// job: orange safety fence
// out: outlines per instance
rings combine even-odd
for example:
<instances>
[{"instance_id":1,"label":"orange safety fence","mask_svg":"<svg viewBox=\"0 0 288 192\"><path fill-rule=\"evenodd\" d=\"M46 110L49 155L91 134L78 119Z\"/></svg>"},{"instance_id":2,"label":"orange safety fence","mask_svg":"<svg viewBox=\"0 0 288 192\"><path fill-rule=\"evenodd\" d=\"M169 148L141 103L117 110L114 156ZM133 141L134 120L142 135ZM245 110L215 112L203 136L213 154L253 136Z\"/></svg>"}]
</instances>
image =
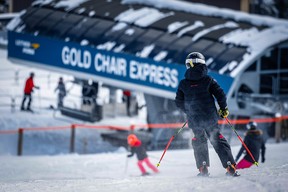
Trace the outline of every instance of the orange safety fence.
<instances>
[{"instance_id":1,"label":"orange safety fence","mask_svg":"<svg viewBox=\"0 0 288 192\"><path fill-rule=\"evenodd\" d=\"M102 125L74 124L63 126L44 127L24 128L19 128L16 130L0 130L0 135L3 134L16 134L18 135L18 139L17 156L21 156L23 152L23 145L24 139L23 135L25 131L42 131L61 130L68 129L71 131L70 136L70 151L72 154L75 150L75 129L78 128L99 129L121 130L124 131L132 131L137 128L179 128L183 126L183 123L171 123L167 124L138 124L126 126L108 125ZM279 122L283 120L287 120L288 116L283 116L281 117L269 118L265 118L245 119L231 120L232 125L233 124L246 124L250 121L254 121L258 123L264 123ZM219 120L218 124L227 124L227 122L223 120Z\"/></svg>"},{"instance_id":2,"label":"orange safety fence","mask_svg":"<svg viewBox=\"0 0 288 192\"><path fill-rule=\"evenodd\" d=\"M139 128L177 128L181 127L184 123L169 123L167 124L161 123L159 124L138 124L126 126L108 125L103 125L75 124L63 126L43 127L25 128L20 128L16 130L0 130L0 134L17 134L19 131L21 129L21 131L41 131L58 130L69 129L73 127L74 128L80 128L101 129L106 129L115 130L130 131ZM284 120L288 120L288 116L280 116L282 117L269 118L265 118L245 119L231 120L229 121L233 124L246 124L250 121L254 121L258 123L269 123L278 122ZM221 124L226 124L228 123L224 120L219 120L218 123Z\"/></svg>"},{"instance_id":3,"label":"orange safety fence","mask_svg":"<svg viewBox=\"0 0 288 192\"><path fill-rule=\"evenodd\" d=\"M268 118L262 118L246 119L231 120L229 121L233 124L246 124L250 122L251 121L253 121L257 123L271 123L278 122L283 120L287 120L288 118L288 116L280 116L282 117ZM219 120L218 123L221 124L226 124L228 123L224 120Z\"/></svg>"}]
</instances>

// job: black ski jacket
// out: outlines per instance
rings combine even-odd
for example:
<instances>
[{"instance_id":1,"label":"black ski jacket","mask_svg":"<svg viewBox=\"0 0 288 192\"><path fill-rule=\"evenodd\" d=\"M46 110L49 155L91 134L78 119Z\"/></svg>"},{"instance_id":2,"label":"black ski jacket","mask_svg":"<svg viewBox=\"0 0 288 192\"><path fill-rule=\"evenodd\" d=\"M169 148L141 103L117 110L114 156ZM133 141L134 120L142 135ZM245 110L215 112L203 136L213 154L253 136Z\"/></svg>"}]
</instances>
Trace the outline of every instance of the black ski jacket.
<instances>
[{"instance_id":1,"label":"black ski jacket","mask_svg":"<svg viewBox=\"0 0 288 192\"><path fill-rule=\"evenodd\" d=\"M148 157L145 147L142 143L141 141L140 144L135 146L131 146L131 154L128 155L128 157L132 157L136 152L137 159L139 160L143 160Z\"/></svg>"},{"instance_id":2,"label":"black ski jacket","mask_svg":"<svg viewBox=\"0 0 288 192\"><path fill-rule=\"evenodd\" d=\"M218 122L219 117L217 111L215 103L215 97L218 104L221 109L225 109L227 106L226 100L226 96L223 90L215 80L211 77L207 75L207 66L203 64L187 69L185 75L185 79L181 80L178 87L175 100L176 105L182 110L186 113L188 120L188 126L194 130L199 129L204 129L216 127Z\"/></svg>"},{"instance_id":3,"label":"black ski jacket","mask_svg":"<svg viewBox=\"0 0 288 192\"><path fill-rule=\"evenodd\" d=\"M265 159L265 149L266 151L265 143L262 131L260 130L250 130L246 132L246 135L244 139L244 143L245 143L247 147L250 151L257 162L258 162L260 154L260 149L261 151L261 158L263 163ZM237 155L235 159L238 160L244 151L245 149L242 144L242 146ZM254 162L250 155L246 152L244 159L252 163Z\"/></svg>"}]
</instances>

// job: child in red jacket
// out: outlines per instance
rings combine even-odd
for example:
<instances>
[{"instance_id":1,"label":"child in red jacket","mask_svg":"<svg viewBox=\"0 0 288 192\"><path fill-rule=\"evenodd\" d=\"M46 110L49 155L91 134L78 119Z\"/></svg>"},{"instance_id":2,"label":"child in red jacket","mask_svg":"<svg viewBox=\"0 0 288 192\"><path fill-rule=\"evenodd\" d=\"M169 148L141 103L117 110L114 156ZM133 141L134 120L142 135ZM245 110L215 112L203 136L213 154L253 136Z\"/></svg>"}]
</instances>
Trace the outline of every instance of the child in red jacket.
<instances>
[{"instance_id":1,"label":"child in red jacket","mask_svg":"<svg viewBox=\"0 0 288 192\"><path fill-rule=\"evenodd\" d=\"M151 163L146 152L146 150L142 144L142 143L137 137L135 134L130 134L129 136L128 134L127 141L128 143L131 148L131 154L130 154L126 157L131 157L136 153L138 161L137 164L142 174L142 176L149 175L149 174L145 169L143 165L145 163L154 173L158 173L159 172L157 168Z\"/></svg>"}]
</instances>

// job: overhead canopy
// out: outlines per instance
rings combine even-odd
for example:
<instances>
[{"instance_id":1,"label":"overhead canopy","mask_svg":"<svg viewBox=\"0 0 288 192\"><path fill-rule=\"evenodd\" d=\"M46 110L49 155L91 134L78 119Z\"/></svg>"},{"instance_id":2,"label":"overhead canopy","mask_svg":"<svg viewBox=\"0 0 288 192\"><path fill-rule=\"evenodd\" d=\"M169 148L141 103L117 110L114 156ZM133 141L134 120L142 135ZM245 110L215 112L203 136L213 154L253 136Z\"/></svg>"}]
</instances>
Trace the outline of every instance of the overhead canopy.
<instances>
[{"instance_id":1,"label":"overhead canopy","mask_svg":"<svg viewBox=\"0 0 288 192\"><path fill-rule=\"evenodd\" d=\"M144 58L156 62L160 62L183 65L186 55L193 51L198 51L204 54L208 67L212 73L227 75L233 77L237 76L244 68L248 67L256 57L270 47L288 39L288 22L281 20L250 15L230 10L220 9L199 4L172 0L81 0L68 1L52 0L42 1L34 1L34 5L29 8L17 19L10 23L9 29L17 33L28 34L38 37L48 37L71 43L75 43L101 50Z\"/></svg>"}]
</instances>

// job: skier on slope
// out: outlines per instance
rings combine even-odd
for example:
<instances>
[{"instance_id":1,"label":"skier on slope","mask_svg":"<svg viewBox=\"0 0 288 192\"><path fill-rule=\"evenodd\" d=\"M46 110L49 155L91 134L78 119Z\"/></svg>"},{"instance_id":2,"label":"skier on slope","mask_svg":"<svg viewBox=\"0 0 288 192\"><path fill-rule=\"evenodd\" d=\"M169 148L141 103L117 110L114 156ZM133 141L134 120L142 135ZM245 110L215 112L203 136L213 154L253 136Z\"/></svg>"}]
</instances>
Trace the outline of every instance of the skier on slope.
<instances>
[{"instance_id":1,"label":"skier on slope","mask_svg":"<svg viewBox=\"0 0 288 192\"><path fill-rule=\"evenodd\" d=\"M260 155L260 150L261 152L261 162L264 163L265 161L265 148L266 150L263 134L261 130L257 129L257 123L252 121L246 125L246 126L248 130L244 139L244 142L250 151L257 162L258 162ZM247 152L244 157L236 166L237 169L241 169L248 168L252 166L254 161L253 160L249 154ZM236 161L237 162L244 151L245 149L242 145L235 159Z\"/></svg>"},{"instance_id":2,"label":"skier on slope","mask_svg":"<svg viewBox=\"0 0 288 192\"><path fill-rule=\"evenodd\" d=\"M194 134L194 138L192 138L192 146L194 150L194 154L196 161L196 165L200 172L198 176L209 176L208 167L210 166L208 148L207 138L209 139L220 159L223 167L227 170L227 175L236 176L240 176L235 167L236 163L233 157L230 146L227 141L221 133L218 124L218 117L214 99L215 97L220 108L218 112L221 118L227 117L229 114L226 101L226 96L222 89L214 79L206 74L208 70L206 65L204 56L198 52L192 52L187 56L185 64L187 69L184 79L180 81L177 91L175 101L177 107L184 111L187 116L189 129L190 127Z\"/></svg>"},{"instance_id":3,"label":"skier on slope","mask_svg":"<svg viewBox=\"0 0 288 192\"><path fill-rule=\"evenodd\" d=\"M137 164L142 174L142 176L149 175L149 174L145 169L143 165L145 163L154 173L158 173L159 172L157 168L152 164L151 163L148 157L146 150L141 141L135 134L129 134L127 138L127 142L129 145L131 149L131 154L127 155L127 157L131 157L136 153L138 161Z\"/></svg>"},{"instance_id":4,"label":"skier on slope","mask_svg":"<svg viewBox=\"0 0 288 192\"><path fill-rule=\"evenodd\" d=\"M26 111L24 110L28 111L33 112L31 108L32 96L32 94L34 90L34 88L36 89L40 89L40 87L39 86L35 86L34 84L34 80L33 80L35 75L34 72L31 72L29 78L27 78L25 83L24 92L23 98L21 106L21 111ZM28 97L28 103L26 109L25 106L25 102Z\"/></svg>"}]
</instances>

